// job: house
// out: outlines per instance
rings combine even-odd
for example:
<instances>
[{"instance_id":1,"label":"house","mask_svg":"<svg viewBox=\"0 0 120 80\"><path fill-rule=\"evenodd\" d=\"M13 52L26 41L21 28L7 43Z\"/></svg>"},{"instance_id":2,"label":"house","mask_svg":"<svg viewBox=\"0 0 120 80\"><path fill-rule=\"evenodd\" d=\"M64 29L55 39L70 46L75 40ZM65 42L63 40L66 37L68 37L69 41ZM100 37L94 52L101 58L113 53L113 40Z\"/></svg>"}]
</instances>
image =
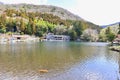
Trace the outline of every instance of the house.
<instances>
[{"instance_id":1,"label":"house","mask_svg":"<svg viewBox=\"0 0 120 80\"><path fill-rule=\"evenodd\" d=\"M70 36L62 35L55 35L52 33L48 33L46 36L46 40L49 41L69 41L70 40Z\"/></svg>"},{"instance_id":2,"label":"house","mask_svg":"<svg viewBox=\"0 0 120 80\"><path fill-rule=\"evenodd\" d=\"M28 35L12 35L12 39L18 41L23 41L27 40L30 36Z\"/></svg>"}]
</instances>

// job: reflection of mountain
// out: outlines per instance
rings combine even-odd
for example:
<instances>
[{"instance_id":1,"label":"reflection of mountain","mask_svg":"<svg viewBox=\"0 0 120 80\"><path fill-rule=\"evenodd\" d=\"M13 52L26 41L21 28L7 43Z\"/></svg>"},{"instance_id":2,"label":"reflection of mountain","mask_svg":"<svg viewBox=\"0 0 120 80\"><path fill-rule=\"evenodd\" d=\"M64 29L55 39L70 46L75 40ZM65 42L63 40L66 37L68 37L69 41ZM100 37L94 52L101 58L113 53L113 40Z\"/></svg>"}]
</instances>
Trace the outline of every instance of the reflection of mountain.
<instances>
[{"instance_id":1,"label":"reflection of mountain","mask_svg":"<svg viewBox=\"0 0 120 80\"><path fill-rule=\"evenodd\" d=\"M94 50L94 48L92 47L81 47L82 44L77 44L79 45L72 43L73 44L65 43L41 43L40 45L34 44L35 45L30 44L32 45L22 44L17 44L19 45L18 47L16 43L16 45L4 47L0 46L1 47L2 47L2 50L0 50L1 57L0 60L1 63L6 63L4 64L6 67L9 66L9 59L10 61L13 56L14 57L14 61L11 61L13 63L14 67L18 65L19 65L19 69L21 65L22 66L27 67L24 69L28 68L27 69L31 68L32 70L35 66L37 68L35 69L40 68L44 68L53 69L61 67L61 68L66 65L66 66L74 64L90 58L91 57L95 55L93 54L92 54ZM89 58L88 55L88 51L86 51L89 50ZM6 51L6 54L3 53ZM84 49L88 49L86 50ZM8 58L5 58L6 57ZM2 60L3 59L5 60ZM29 64L30 63L32 64ZM33 66L30 66L31 65Z\"/></svg>"},{"instance_id":2,"label":"reflection of mountain","mask_svg":"<svg viewBox=\"0 0 120 80\"><path fill-rule=\"evenodd\" d=\"M25 67L31 68L34 67L35 67L34 65L36 65L37 64L36 68L37 68L39 64L40 66L38 67L44 68L53 69L65 66L66 64L66 66L77 63L78 62L80 62L90 58L91 57L95 55L94 53L93 55L94 49L97 49L93 47L91 47L86 45L86 46L81 47L82 44L77 44L71 43L73 44L63 43L42 43L41 42L40 47L37 45L30 46L30 45L28 46L24 44L24 46L19 44L19 46L16 45L11 48L10 47L8 48L7 49L8 51L6 53L12 52L10 53L12 53L9 57L8 54L3 54L4 51L6 50L6 48L2 48L4 49L0 51L2 55L1 57L4 57L0 59L3 59L4 58L6 59L4 63L8 64L7 63L6 61L9 60L14 54L15 60L12 62L17 64L14 65L20 65L20 64L24 66ZM15 62L19 61L19 63L18 64ZM30 65L31 65L32 64L34 66L31 67ZM88 52L89 50L89 54L88 56ZM5 58L6 57L8 56L8 58ZM31 63L31 64L29 64L26 63ZM30 66L25 66L28 65Z\"/></svg>"}]
</instances>

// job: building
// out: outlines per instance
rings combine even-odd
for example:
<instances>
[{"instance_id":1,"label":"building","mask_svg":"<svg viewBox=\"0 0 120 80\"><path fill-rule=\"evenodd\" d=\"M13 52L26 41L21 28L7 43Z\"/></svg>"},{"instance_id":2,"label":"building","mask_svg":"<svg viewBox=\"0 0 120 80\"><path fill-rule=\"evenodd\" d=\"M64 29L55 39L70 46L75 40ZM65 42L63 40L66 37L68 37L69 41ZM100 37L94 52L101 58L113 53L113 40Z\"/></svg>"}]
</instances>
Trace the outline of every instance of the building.
<instances>
[{"instance_id":1,"label":"building","mask_svg":"<svg viewBox=\"0 0 120 80\"><path fill-rule=\"evenodd\" d=\"M52 33L48 33L46 36L46 40L49 41L70 41L70 36L62 35L55 35Z\"/></svg>"},{"instance_id":2,"label":"building","mask_svg":"<svg viewBox=\"0 0 120 80\"><path fill-rule=\"evenodd\" d=\"M18 42L24 42L35 41L39 41L39 38L35 37L36 36L23 35L15 35L14 33L14 35L0 34L0 43L5 43Z\"/></svg>"},{"instance_id":3,"label":"building","mask_svg":"<svg viewBox=\"0 0 120 80\"><path fill-rule=\"evenodd\" d=\"M17 40L20 41L18 40L23 41L29 38L31 36L27 35L12 35L12 38L15 40Z\"/></svg>"}]
</instances>

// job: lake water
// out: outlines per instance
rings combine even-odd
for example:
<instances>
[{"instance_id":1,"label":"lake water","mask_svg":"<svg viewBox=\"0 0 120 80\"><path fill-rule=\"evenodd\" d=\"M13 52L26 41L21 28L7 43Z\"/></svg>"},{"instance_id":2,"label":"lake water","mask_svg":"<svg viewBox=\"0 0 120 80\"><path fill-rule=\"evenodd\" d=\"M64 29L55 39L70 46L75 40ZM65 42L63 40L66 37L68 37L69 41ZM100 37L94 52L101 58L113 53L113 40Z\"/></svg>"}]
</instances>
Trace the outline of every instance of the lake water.
<instances>
[{"instance_id":1,"label":"lake water","mask_svg":"<svg viewBox=\"0 0 120 80\"><path fill-rule=\"evenodd\" d=\"M90 43L70 42L37 42L35 43L23 43L5 44L1 44L0 47L0 80L119 80L119 72L120 58L120 54L116 52L109 51L106 43ZM48 71L48 73L41 73L38 71L42 69L47 69Z\"/></svg>"}]
</instances>

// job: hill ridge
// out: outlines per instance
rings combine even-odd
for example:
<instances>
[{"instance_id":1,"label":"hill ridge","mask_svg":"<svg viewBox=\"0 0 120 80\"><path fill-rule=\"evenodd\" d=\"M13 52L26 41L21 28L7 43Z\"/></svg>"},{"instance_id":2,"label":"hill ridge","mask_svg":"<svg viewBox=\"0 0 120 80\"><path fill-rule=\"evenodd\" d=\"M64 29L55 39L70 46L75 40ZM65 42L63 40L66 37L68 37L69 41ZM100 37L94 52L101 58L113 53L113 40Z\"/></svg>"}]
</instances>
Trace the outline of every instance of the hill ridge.
<instances>
[{"instance_id":1,"label":"hill ridge","mask_svg":"<svg viewBox=\"0 0 120 80\"><path fill-rule=\"evenodd\" d=\"M18 10L24 7L27 11L32 12L36 12L47 13L52 14L61 18L61 19L68 20L66 19L71 20L84 20L82 18L77 15L74 14L66 9L56 6L50 5L40 5L28 4L22 3L20 4L10 4L0 5L0 10L4 10L3 11L8 8L14 9Z\"/></svg>"},{"instance_id":2,"label":"hill ridge","mask_svg":"<svg viewBox=\"0 0 120 80\"><path fill-rule=\"evenodd\" d=\"M120 24L120 22L116 22L111 24L105 25L100 26L100 27L105 28L109 26L114 26L112 25Z\"/></svg>"}]
</instances>

